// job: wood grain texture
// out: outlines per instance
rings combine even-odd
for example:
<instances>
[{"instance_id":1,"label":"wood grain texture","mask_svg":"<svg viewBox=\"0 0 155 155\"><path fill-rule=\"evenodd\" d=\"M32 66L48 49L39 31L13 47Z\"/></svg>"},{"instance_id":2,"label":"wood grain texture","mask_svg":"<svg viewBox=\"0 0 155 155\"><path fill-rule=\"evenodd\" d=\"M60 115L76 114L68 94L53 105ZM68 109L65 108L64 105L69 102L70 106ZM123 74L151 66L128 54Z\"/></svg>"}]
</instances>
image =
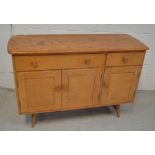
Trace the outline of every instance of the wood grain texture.
<instances>
[{"instance_id":1,"label":"wood grain texture","mask_svg":"<svg viewBox=\"0 0 155 155\"><path fill-rule=\"evenodd\" d=\"M105 105L112 104L120 104L130 102L133 100L135 90L137 86L137 84L139 77L141 67L139 66L131 66L127 67L112 67L106 68L104 77L102 94L101 99L101 104Z\"/></svg>"},{"instance_id":2,"label":"wood grain texture","mask_svg":"<svg viewBox=\"0 0 155 155\"><path fill-rule=\"evenodd\" d=\"M106 66L130 66L137 65L141 65L143 64L143 60L145 55L145 52L136 52L132 53L130 52L128 53L108 53L107 56Z\"/></svg>"},{"instance_id":3,"label":"wood grain texture","mask_svg":"<svg viewBox=\"0 0 155 155\"><path fill-rule=\"evenodd\" d=\"M55 54L84 53L97 53L109 51L111 52L122 51L143 51L148 50L148 47L138 40L131 36L126 34L73 34L71 35L23 35L13 36L9 41L8 46L8 50L10 54Z\"/></svg>"},{"instance_id":4,"label":"wood grain texture","mask_svg":"<svg viewBox=\"0 0 155 155\"><path fill-rule=\"evenodd\" d=\"M98 104L98 98L100 83L98 82L101 75L100 69L96 68L86 68L84 69L79 69L63 70L62 73L62 108L87 107L89 107L93 105Z\"/></svg>"},{"instance_id":5,"label":"wood grain texture","mask_svg":"<svg viewBox=\"0 0 155 155\"><path fill-rule=\"evenodd\" d=\"M30 112L34 113L40 110L45 111L43 110L52 109L60 109L61 107L61 71L57 70L52 70L54 71L48 71L28 72L21 72L17 73L18 85L18 92L21 105L20 111L21 113Z\"/></svg>"},{"instance_id":6,"label":"wood grain texture","mask_svg":"<svg viewBox=\"0 0 155 155\"><path fill-rule=\"evenodd\" d=\"M100 67L104 66L105 62L105 59L106 55L104 54L80 54L76 55L56 55L32 56L14 56L14 62L16 69L16 71L30 71L44 70L59 69L78 68L98 67Z\"/></svg>"},{"instance_id":7,"label":"wood grain texture","mask_svg":"<svg viewBox=\"0 0 155 155\"><path fill-rule=\"evenodd\" d=\"M13 55L13 62L16 85L18 104L20 114L32 114L32 126L35 126L35 114L44 112L61 111L75 109L81 109L95 107L114 105L118 117L119 115L119 109L121 104L133 101L145 55L145 50L149 49L145 45L129 35L33 35L29 36L15 36L9 41L8 48L9 52Z\"/></svg>"}]
</instances>

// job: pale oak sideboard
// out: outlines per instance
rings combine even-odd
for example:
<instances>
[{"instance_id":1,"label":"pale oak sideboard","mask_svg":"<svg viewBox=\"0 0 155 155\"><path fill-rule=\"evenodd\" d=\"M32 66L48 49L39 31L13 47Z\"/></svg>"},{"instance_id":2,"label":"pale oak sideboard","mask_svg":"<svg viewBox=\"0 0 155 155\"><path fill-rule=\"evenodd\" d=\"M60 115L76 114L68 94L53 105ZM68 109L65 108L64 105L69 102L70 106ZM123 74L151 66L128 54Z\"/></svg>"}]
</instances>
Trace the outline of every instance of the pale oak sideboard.
<instances>
[{"instance_id":1,"label":"pale oak sideboard","mask_svg":"<svg viewBox=\"0 0 155 155\"><path fill-rule=\"evenodd\" d=\"M137 87L144 59L148 47L138 40L131 36L126 34L76 34L72 35L20 35L14 36L9 40L8 47L8 51L12 56L18 104L19 114L32 114L32 128L35 124L36 114L38 113L67 110L76 109L90 108L104 106L113 106L115 109L118 117L120 112L120 104L129 103L133 101Z\"/></svg>"}]
</instances>

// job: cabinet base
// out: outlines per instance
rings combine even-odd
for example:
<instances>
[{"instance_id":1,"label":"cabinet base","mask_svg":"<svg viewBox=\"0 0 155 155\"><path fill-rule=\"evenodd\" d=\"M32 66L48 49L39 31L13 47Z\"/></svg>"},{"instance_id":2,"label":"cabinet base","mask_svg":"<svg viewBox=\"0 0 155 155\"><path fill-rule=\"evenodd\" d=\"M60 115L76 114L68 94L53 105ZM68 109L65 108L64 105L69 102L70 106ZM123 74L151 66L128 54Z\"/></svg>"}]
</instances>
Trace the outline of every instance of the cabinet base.
<instances>
[{"instance_id":1,"label":"cabinet base","mask_svg":"<svg viewBox=\"0 0 155 155\"><path fill-rule=\"evenodd\" d=\"M36 123L36 115L38 114L31 114L31 126L32 128L35 127ZM118 118L119 116L120 118L120 105L116 104L118 105L113 105L114 108L116 112Z\"/></svg>"}]
</instances>

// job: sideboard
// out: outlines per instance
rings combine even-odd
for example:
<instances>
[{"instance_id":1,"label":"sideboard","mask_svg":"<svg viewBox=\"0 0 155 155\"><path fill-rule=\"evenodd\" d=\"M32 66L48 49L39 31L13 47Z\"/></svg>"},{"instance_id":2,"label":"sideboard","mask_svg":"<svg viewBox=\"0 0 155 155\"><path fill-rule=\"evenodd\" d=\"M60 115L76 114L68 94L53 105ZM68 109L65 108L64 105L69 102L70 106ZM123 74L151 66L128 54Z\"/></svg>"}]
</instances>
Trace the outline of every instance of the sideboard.
<instances>
[{"instance_id":1,"label":"sideboard","mask_svg":"<svg viewBox=\"0 0 155 155\"><path fill-rule=\"evenodd\" d=\"M31 124L34 128L36 120L36 114L39 113L68 110L108 106L113 106L116 111L118 118L120 114L120 104L129 103L133 102L139 79L146 51L149 50L147 46L132 36L125 34L74 34L70 35L64 34L66 35L22 35L12 36L8 44L8 51L12 56L16 88L19 113L22 114L32 114L32 120Z\"/></svg>"}]
</instances>

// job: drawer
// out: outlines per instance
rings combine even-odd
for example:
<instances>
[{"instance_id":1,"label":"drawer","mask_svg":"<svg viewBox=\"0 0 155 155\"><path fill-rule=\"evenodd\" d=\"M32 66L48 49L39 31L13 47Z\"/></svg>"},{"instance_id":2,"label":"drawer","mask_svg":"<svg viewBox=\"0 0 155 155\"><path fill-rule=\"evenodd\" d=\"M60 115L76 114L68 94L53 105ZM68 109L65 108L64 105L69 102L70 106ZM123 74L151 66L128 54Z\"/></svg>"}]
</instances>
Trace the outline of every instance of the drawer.
<instances>
[{"instance_id":1,"label":"drawer","mask_svg":"<svg viewBox=\"0 0 155 155\"><path fill-rule=\"evenodd\" d=\"M80 68L95 67L104 66L105 62L105 54L83 54L79 55L54 55L36 56L14 56L14 62L15 70L17 71L21 71L38 70L42 70L57 69L61 69L76 68Z\"/></svg>"},{"instance_id":2,"label":"drawer","mask_svg":"<svg viewBox=\"0 0 155 155\"><path fill-rule=\"evenodd\" d=\"M133 53L111 53L107 54L107 57L106 66L122 66L137 65L141 65L143 64L143 60L145 55L145 52L137 52Z\"/></svg>"}]
</instances>

